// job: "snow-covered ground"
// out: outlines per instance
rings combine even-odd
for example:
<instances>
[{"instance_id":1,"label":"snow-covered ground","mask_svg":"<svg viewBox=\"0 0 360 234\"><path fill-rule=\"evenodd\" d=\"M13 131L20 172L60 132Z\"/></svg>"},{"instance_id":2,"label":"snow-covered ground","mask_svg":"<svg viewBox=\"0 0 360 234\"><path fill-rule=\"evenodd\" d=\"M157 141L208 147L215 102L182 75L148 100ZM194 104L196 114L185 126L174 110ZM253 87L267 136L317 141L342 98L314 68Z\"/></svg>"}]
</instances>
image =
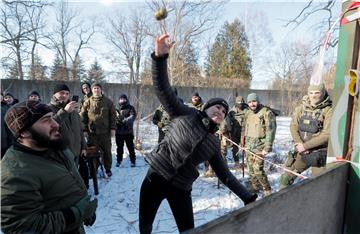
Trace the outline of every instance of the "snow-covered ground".
<instances>
[{"instance_id":1,"label":"snow-covered ground","mask_svg":"<svg viewBox=\"0 0 360 234\"><path fill-rule=\"evenodd\" d=\"M137 165L134 169L130 167L130 161L126 153L123 163L119 168L115 167L116 157L116 145L113 141L112 153L113 151L113 166L112 170L113 174L110 179L99 179L99 195L97 195L98 200L97 219L95 223L92 227L86 227L86 233L138 233L138 210L140 187L148 168L141 153L137 151ZM194 182L192 193L195 223L196 227L244 206L243 202L222 184L219 189L217 178L204 178L204 169L200 169L201 176ZM286 117L279 117L277 120L277 126L276 137L272 154L268 155L267 160L278 164L282 163L287 153L291 148L291 137L289 128L290 122L290 118ZM178 233L177 227L168 204L165 200L160 207L156 216L153 226L153 233ZM144 151L148 152L157 144L157 128L149 122L141 122L140 127L140 137ZM273 192L278 191L279 187L279 177L283 171L265 162L265 167ZM242 172L232 170L233 166L232 155L230 148L228 151L228 160L230 169L239 180L244 183L249 179L245 169L245 178L242 177ZM93 195L92 180L90 180L90 186L89 193ZM258 199L261 199L262 195L261 193Z\"/></svg>"}]
</instances>

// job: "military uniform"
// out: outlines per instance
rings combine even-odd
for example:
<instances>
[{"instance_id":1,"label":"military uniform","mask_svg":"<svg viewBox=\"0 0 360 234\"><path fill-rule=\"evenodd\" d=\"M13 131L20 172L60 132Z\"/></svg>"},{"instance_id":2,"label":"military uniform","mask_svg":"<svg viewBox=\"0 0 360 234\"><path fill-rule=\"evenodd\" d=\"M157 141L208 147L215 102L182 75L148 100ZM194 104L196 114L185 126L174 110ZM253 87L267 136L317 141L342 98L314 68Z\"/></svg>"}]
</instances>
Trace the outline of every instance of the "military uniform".
<instances>
[{"instance_id":1,"label":"military uniform","mask_svg":"<svg viewBox=\"0 0 360 234\"><path fill-rule=\"evenodd\" d=\"M330 133L330 126L332 114L332 102L325 90L324 99L318 104L314 106L311 105L309 96L307 95L303 97L302 104L295 109L290 126L291 135L295 143L302 143L307 152L302 154L298 153L290 154L285 163L286 167L294 172L301 173L310 167L321 167L326 164L327 148L328 140ZM292 184L296 178L295 174L285 173L281 177L281 189Z\"/></svg>"},{"instance_id":2,"label":"military uniform","mask_svg":"<svg viewBox=\"0 0 360 234\"><path fill-rule=\"evenodd\" d=\"M168 127L171 121L171 119L167 112L165 111L163 106L161 104L155 111L152 121L154 124L158 126L158 134L159 132L158 139L158 143L160 143L164 137Z\"/></svg>"},{"instance_id":3,"label":"military uniform","mask_svg":"<svg viewBox=\"0 0 360 234\"><path fill-rule=\"evenodd\" d=\"M196 109L200 111L204 110L203 109L204 103L200 102L202 103L200 103L196 105L195 105L192 103L188 103L188 106Z\"/></svg>"},{"instance_id":4,"label":"military uniform","mask_svg":"<svg viewBox=\"0 0 360 234\"><path fill-rule=\"evenodd\" d=\"M246 115L245 128L244 134L245 140L244 139L245 148L258 155L262 157L262 151L271 152L273 143L275 138L276 128L276 118L273 112L268 107L258 104L256 111L249 110ZM254 156L248 152L246 153L247 164L251 182L254 189L257 190L261 186L265 193L270 193L271 189L267 176L264 170L264 160Z\"/></svg>"},{"instance_id":5,"label":"military uniform","mask_svg":"<svg viewBox=\"0 0 360 234\"><path fill-rule=\"evenodd\" d=\"M89 145L95 145L99 147L103 150L104 154L103 156L104 166L106 170L110 170L112 165L111 142L111 130L116 130L116 113L114 105L110 99L104 96L99 97L91 96L85 101L80 113L81 118L84 126L84 131L89 133L89 137L88 142Z\"/></svg>"},{"instance_id":6,"label":"military uniform","mask_svg":"<svg viewBox=\"0 0 360 234\"><path fill-rule=\"evenodd\" d=\"M239 145L243 142L241 142L242 137L241 135L242 129L244 125L246 112L248 111L248 108L241 96L236 97L236 103L230 110L228 115L220 126L220 130L225 136L229 138L234 142ZM239 147L235 145L232 145L232 152L235 164L235 167L239 168L240 166L239 161L239 157L238 153L239 151ZM221 140L221 149L223 157L226 159L228 145L231 145L231 143L225 140Z\"/></svg>"}]
</instances>

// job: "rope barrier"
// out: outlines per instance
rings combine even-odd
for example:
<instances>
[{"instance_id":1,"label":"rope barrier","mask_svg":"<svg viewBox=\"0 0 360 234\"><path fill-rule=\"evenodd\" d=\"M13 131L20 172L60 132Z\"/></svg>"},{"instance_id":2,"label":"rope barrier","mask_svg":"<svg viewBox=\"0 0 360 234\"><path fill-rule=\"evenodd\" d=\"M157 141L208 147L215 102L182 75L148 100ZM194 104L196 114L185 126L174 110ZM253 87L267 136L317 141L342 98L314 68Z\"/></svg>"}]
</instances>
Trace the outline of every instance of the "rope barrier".
<instances>
[{"instance_id":1,"label":"rope barrier","mask_svg":"<svg viewBox=\"0 0 360 234\"><path fill-rule=\"evenodd\" d=\"M287 172L295 175L303 179L307 179L309 178L305 176L290 170L286 168L272 162L254 153L248 149L244 147L242 147L228 138L222 134L221 134L226 140L230 142L236 146L241 150L243 150L250 153L252 155L266 162L270 163L270 164L282 169L283 170Z\"/></svg>"}]
</instances>

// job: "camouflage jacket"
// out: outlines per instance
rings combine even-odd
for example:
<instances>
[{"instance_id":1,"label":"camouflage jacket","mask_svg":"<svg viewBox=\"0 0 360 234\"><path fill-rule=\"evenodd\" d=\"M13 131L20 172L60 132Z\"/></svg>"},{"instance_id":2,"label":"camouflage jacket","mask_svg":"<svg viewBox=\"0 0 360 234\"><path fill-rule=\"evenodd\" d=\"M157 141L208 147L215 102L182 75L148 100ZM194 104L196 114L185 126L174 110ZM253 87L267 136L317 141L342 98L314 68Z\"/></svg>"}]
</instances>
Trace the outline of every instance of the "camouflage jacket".
<instances>
[{"instance_id":1,"label":"camouflage jacket","mask_svg":"<svg viewBox=\"0 0 360 234\"><path fill-rule=\"evenodd\" d=\"M81 109L80 114L83 124L85 131L97 134L110 134L110 130L116 130L116 113L114 105L110 99L104 96L98 97L91 96L91 97L87 99Z\"/></svg>"},{"instance_id":2,"label":"camouflage jacket","mask_svg":"<svg viewBox=\"0 0 360 234\"><path fill-rule=\"evenodd\" d=\"M239 136L241 135L242 127L244 126L246 114L248 110L247 108L242 110L239 108L235 106L233 106L230 110L228 114L220 126L220 131L224 134L228 134L231 136Z\"/></svg>"},{"instance_id":3,"label":"camouflage jacket","mask_svg":"<svg viewBox=\"0 0 360 234\"><path fill-rule=\"evenodd\" d=\"M302 104L295 109L290 126L290 131L293 139L295 143L303 143L304 147L306 150L319 148L323 148L327 147L329 135L330 135L330 126L332 114L332 102L327 94L326 94L323 101L314 107L310 105L310 101L309 96L305 95L302 100ZM310 125L314 125L315 129L311 129ZM306 125L309 125L309 129Z\"/></svg>"},{"instance_id":4,"label":"camouflage jacket","mask_svg":"<svg viewBox=\"0 0 360 234\"><path fill-rule=\"evenodd\" d=\"M272 151L272 146L275 138L276 128L277 127L275 114L267 107L260 104L259 108L255 111L249 110L246 115L244 137L245 135L245 147L257 153L261 152L263 150L270 152Z\"/></svg>"},{"instance_id":5,"label":"camouflage jacket","mask_svg":"<svg viewBox=\"0 0 360 234\"><path fill-rule=\"evenodd\" d=\"M169 123L170 125L171 119L169 115L165 110L163 106L164 105L160 105L155 111L152 121L154 124L158 126L158 128L165 132L167 130Z\"/></svg>"},{"instance_id":6,"label":"camouflage jacket","mask_svg":"<svg viewBox=\"0 0 360 234\"><path fill-rule=\"evenodd\" d=\"M204 110L203 109L204 103L202 102L197 105L193 105L191 102L187 104L188 106L196 109L200 111Z\"/></svg>"}]
</instances>

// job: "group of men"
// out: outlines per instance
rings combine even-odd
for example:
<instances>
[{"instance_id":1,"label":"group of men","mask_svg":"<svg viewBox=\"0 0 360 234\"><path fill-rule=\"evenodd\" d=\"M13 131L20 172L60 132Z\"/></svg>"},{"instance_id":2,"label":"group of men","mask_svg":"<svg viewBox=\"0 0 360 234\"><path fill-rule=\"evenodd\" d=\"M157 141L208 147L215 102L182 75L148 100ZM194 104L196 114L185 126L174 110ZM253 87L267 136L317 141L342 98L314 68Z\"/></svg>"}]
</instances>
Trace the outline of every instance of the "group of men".
<instances>
[{"instance_id":1,"label":"group of men","mask_svg":"<svg viewBox=\"0 0 360 234\"><path fill-rule=\"evenodd\" d=\"M274 110L261 104L259 97L256 93L250 93L246 99L246 103L242 96L235 97L235 104L230 110L227 116L219 127L218 133L221 144L221 152L226 162L228 148L231 147L232 154L234 162L234 168L237 170L243 169L244 165L240 163L240 156L246 158L246 162L250 179L250 190L257 192L263 189L265 197L271 194L271 187L264 169L264 158L272 151L276 130L276 115ZM290 150L285 162L285 167L299 174L310 167L315 169L323 167L326 163L327 146L329 135L329 131L332 112L330 98L323 83L318 85L310 85L308 89L308 94L303 97L302 104L296 108L292 117L290 129L292 137L294 141L294 149ZM159 106L153 117L153 123L158 126L159 134L158 143L163 139L171 120L169 116L164 109L163 106ZM198 92L195 92L191 98L191 102L186 104L198 110L202 110L204 104ZM295 174L287 173L282 174L280 184L282 188L292 184L296 178ZM207 162L205 176L212 177L216 175Z\"/></svg>"},{"instance_id":2,"label":"group of men","mask_svg":"<svg viewBox=\"0 0 360 234\"><path fill-rule=\"evenodd\" d=\"M78 174L78 170L86 161L86 150L89 145L95 145L103 151L103 163L108 177L112 175L111 137L116 137L117 151L117 168L122 164L124 141L128 148L131 166L135 166L136 160L133 141L133 125L137 113L125 94L121 94L116 105L103 94L101 85L97 83L91 84L85 83L80 86L84 95L80 103L80 109L77 100L70 100L70 89L64 84L55 85L50 103L46 105L42 103L38 92L34 91L30 92L27 100L12 106L1 96L2 111L2 158L1 175L2 231L7 232L25 232L29 230L42 233L65 232L83 232L83 224L91 225L95 222L97 201L87 195L88 182L82 173ZM218 134L222 138L221 149L223 157L227 156L227 146L231 145L236 169L240 169L239 155L242 151L237 145L243 147L251 183L251 191L256 192L262 189L265 195L271 194L271 187L264 169L264 158L272 151L276 128L276 117L271 108L262 105L257 94L252 93L247 96L246 101L240 96L236 97L235 104L219 128ZM310 167L323 167L326 163L326 152L332 111L330 98L323 84L309 86L308 93L302 100L302 104L295 109L290 128L294 144L294 153L290 154L285 163L286 167L292 171L300 173ZM159 128L159 143L163 138L172 119L161 108L155 112L153 121ZM199 94L195 93L188 105L200 111L205 107ZM281 176L280 184L282 188L292 184L296 178L294 174L287 172ZM14 136L8 139L3 136L9 136L6 130ZM236 144L229 144L228 138Z\"/></svg>"}]
</instances>

